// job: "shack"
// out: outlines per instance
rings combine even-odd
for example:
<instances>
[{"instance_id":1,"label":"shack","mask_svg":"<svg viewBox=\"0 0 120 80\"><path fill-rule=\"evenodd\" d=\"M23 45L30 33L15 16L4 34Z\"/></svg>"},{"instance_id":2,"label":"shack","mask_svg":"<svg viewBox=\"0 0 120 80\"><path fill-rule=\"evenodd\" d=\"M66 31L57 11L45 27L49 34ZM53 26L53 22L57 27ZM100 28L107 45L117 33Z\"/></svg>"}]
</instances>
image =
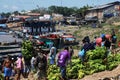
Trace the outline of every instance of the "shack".
<instances>
[{"instance_id":1,"label":"shack","mask_svg":"<svg viewBox=\"0 0 120 80\"><path fill-rule=\"evenodd\" d=\"M113 2L101 5L96 6L91 8L86 11L85 19L90 18L97 16L99 20L99 21L103 21L105 17L106 18L109 18L115 16L119 16L120 14L120 2L118 1L114 1L116 2Z\"/></svg>"},{"instance_id":2,"label":"shack","mask_svg":"<svg viewBox=\"0 0 120 80\"><path fill-rule=\"evenodd\" d=\"M55 24L50 20L42 20L44 21L38 20L34 20L30 21L25 21L23 24L23 30L26 30L27 33L31 35L38 35L47 33L51 32L55 32Z\"/></svg>"}]
</instances>

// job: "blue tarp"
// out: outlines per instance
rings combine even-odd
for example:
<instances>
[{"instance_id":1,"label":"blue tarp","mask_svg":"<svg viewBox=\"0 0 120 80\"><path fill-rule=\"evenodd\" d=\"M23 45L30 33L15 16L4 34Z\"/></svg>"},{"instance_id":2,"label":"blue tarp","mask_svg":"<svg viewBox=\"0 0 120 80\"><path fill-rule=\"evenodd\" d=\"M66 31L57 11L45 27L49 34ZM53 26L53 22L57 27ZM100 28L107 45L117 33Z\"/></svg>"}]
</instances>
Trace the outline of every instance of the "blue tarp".
<instances>
[{"instance_id":1,"label":"blue tarp","mask_svg":"<svg viewBox=\"0 0 120 80\"><path fill-rule=\"evenodd\" d=\"M114 14L112 13L106 13L105 15L104 13L104 17L109 18L114 16Z\"/></svg>"},{"instance_id":2,"label":"blue tarp","mask_svg":"<svg viewBox=\"0 0 120 80\"><path fill-rule=\"evenodd\" d=\"M39 36L34 36L34 38L39 38Z\"/></svg>"},{"instance_id":3,"label":"blue tarp","mask_svg":"<svg viewBox=\"0 0 120 80\"><path fill-rule=\"evenodd\" d=\"M70 41L74 41L74 38L66 38L66 40Z\"/></svg>"},{"instance_id":4,"label":"blue tarp","mask_svg":"<svg viewBox=\"0 0 120 80\"><path fill-rule=\"evenodd\" d=\"M8 26L5 24L0 24L0 27L5 28Z\"/></svg>"}]
</instances>

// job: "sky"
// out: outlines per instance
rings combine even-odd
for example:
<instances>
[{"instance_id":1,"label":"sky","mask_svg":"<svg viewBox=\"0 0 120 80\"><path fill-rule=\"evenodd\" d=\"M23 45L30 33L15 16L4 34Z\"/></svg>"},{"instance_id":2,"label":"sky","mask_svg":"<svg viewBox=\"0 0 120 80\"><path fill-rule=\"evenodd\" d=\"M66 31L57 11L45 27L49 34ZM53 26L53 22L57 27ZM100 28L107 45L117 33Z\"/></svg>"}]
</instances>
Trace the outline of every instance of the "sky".
<instances>
[{"instance_id":1,"label":"sky","mask_svg":"<svg viewBox=\"0 0 120 80\"><path fill-rule=\"evenodd\" d=\"M26 10L26 11L38 8L37 5L40 7L45 7L46 8L52 5L60 6L73 7L78 7L79 8L83 6L89 4L87 5L94 6L100 5L116 1L120 1L120 0L0 0L0 13L3 12L8 12L19 11Z\"/></svg>"}]
</instances>

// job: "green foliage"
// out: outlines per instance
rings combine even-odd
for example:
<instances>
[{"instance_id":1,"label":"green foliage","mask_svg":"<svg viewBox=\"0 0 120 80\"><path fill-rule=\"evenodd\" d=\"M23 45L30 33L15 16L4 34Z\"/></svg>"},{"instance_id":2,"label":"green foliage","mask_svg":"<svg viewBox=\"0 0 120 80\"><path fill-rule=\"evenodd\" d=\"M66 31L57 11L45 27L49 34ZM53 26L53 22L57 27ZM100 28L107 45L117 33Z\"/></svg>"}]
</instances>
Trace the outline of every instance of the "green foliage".
<instances>
[{"instance_id":1,"label":"green foliage","mask_svg":"<svg viewBox=\"0 0 120 80\"><path fill-rule=\"evenodd\" d=\"M12 14L9 12L5 13L3 12L2 11L1 16L8 18L10 18L8 17Z\"/></svg>"},{"instance_id":2,"label":"green foliage","mask_svg":"<svg viewBox=\"0 0 120 80\"><path fill-rule=\"evenodd\" d=\"M80 79L84 77L85 75L84 71L82 70L77 71L79 72L78 75L78 79Z\"/></svg>"},{"instance_id":3,"label":"green foliage","mask_svg":"<svg viewBox=\"0 0 120 80\"><path fill-rule=\"evenodd\" d=\"M87 52L86 58L89 60L100 59L104 59L106 56L106 51L105 47L96 47L96 49L95 50L91 50Z\"/></svg>"},{"instance_id":4,"label":"green foliage","mask_svg":"<svg viewBox=\"0 0 120 80\"><path fill-rule=\"evenodd\" d=\"M80 63L82 63L80 59L76 57L77 58L73 57L72 60L72 66L68 65L67 68L67 77L70 79L74 79L78 78L78 73L80 72L77 72L81 69L84 69L86 67L82 64Z\"/></svg>"},{"instance_id":5,"label":"green foliage","mask_svg":"<svg viewBox=\"0 0 120 80\"><path fill-rule=\"evenodd\" d=\"M120 53L116 54L114 57L114 61L116 61L120 62Z\"/></svg>"},{"instance_id":6,"label":"green foliage","mask_svg":"<svg viewBox=\"0 0 120 80\"><path fill-rule=\"evenodd\" d=\"M72 60L77 59L79 57L77 56L72 56Z\"/></svg>"},{"instance_id":7,"label":"green foliage","mask_svg":"<svg viewBox=\"0 0 120 80\"><path fill-rule=\"evenodd\" d=\"M114 55L110 54L107 58L107 68L108 70L112 70L118 66L119 63L120 65L120 54L116 54Z\"/></svg>"},{"instance_id":8,"label":"green foliage","mask_svg":"<svg viewBox=\"0 0 120 80\"><path fill-rule=\"evenodd\" d=\"M108 65L107 69L110 70L112 70L118 66L118 63L114 62L109 62Z\"/></svg>"},{"instance_id":9,"label":"green foliage","mask_svg":"<svg viewBox=\"0 0 120 80\"><path fill-rule=\"evenodd\" d=\"M33 51L33 46L31 41L27 40L25 41L23 41L22 46L22 55L23 55L25 59L30 59L32 57Z\"/></svg>"},{"instance_id":10,"label":"green foliage","mask_svg":"<svg viewBox=\"0 0 120 80\"><path fill-rule=\"evenodd\" d=\"M65 15L63 16L68 16L74 13L76 9L74 11L74 8L63 7L59 6L50 6L48 9L50 13L57 13Z\"/></svg>"},{"instance_id":11,"label":"green foliage","mask_svg":"<svg viewBox=\"0 0 120 80\"><path fill-rule=\"evenodd\" d=\"M103 71L108 70L112 70L117 67L120 62L120 54L116 54L114 55L112 54L106 55L106 49L103 47L98 47L94 50L88 51L86 55L87 59L87 62L82 63L81 61L82 60L77 57L78 56L73 56L71 61L72 63L72 65L68 64L67 67L66 71L67 75L68 78L71 79L80 79L84 77L86 75L90 75L94 73ZM48 79L51 80L55 80L59 79L60 80L60 76L61 78L59 67L58 67L55 65L51 65L49 66L48 75Z\"/></svg>"},{"instance_id":12,"label":"green foliage","mask_svg":"<svg viewBox=\"0 0 120 80\"><path fill-rule=\"evenodd\" d=\"M81 14L82 18L85 14L86 10L90 8L90 6L86 5L88 6L83 6L83 7L78 9L77 7L71 7L71 8L59 6L52 6L48 7L48 11L51 13L57 13L65 15L63 16L68 16L75 13L77 14Z\"/></svg>"},{"instance_id":13,"label":"green foliage","mask_svg":"<svg viewBox=\"0 0 120 80\"><path fill-rule=\"evenodd\" d=\"M76 35L77 37L78 32L79 33L81 32L78 30L73 33L75 37Z\"/></svg>"},{"instance_id":14,"label":"green foliage","mask_svg":"<svg viewBox=\"0 0 120 80\"><path fill-rule=\"evenodd\" d=\"M4 78L4 76L1 72L0 74L0 80L3 80Z\"/></svg>"},{"instance_id":15,"label":"green foliage","mask_svg":"<svg viewBox=\"0 0 120 80\"><path fill-rule=\"evenodd\" d=\"M48 80L60 80L60 76L61 77L59 72L60 72L59 68L55 65L49 65L49 67L47 71L48 76Z\"/></svg>"}]
</instances>

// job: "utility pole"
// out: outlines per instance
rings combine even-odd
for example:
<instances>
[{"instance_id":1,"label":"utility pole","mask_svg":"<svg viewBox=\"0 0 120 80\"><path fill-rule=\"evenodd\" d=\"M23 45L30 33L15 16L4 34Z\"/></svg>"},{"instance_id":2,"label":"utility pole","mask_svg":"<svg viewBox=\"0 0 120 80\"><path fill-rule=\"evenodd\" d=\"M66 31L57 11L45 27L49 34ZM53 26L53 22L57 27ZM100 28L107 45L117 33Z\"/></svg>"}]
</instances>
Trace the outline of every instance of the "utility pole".
<instances>
[{"instance_id":1,"label":"utility pole","mask_svg":"<svg viewBox=\"0 0 120 80\"><path fill-rule=\"evenodd\" d=\"M37 7L39 11L39 14L41 12L40 9L39 5L37 5Z\"/></svg>"},{"instance_id":2,"label":"utility pole","mask_svg":"<svg viewBox=\"0 0 120 80\"><path fill-rule=\"evenodd\" d=\"M61 8L62 6L62 0L61 1Z\"/></svg>"}]
</instances>

